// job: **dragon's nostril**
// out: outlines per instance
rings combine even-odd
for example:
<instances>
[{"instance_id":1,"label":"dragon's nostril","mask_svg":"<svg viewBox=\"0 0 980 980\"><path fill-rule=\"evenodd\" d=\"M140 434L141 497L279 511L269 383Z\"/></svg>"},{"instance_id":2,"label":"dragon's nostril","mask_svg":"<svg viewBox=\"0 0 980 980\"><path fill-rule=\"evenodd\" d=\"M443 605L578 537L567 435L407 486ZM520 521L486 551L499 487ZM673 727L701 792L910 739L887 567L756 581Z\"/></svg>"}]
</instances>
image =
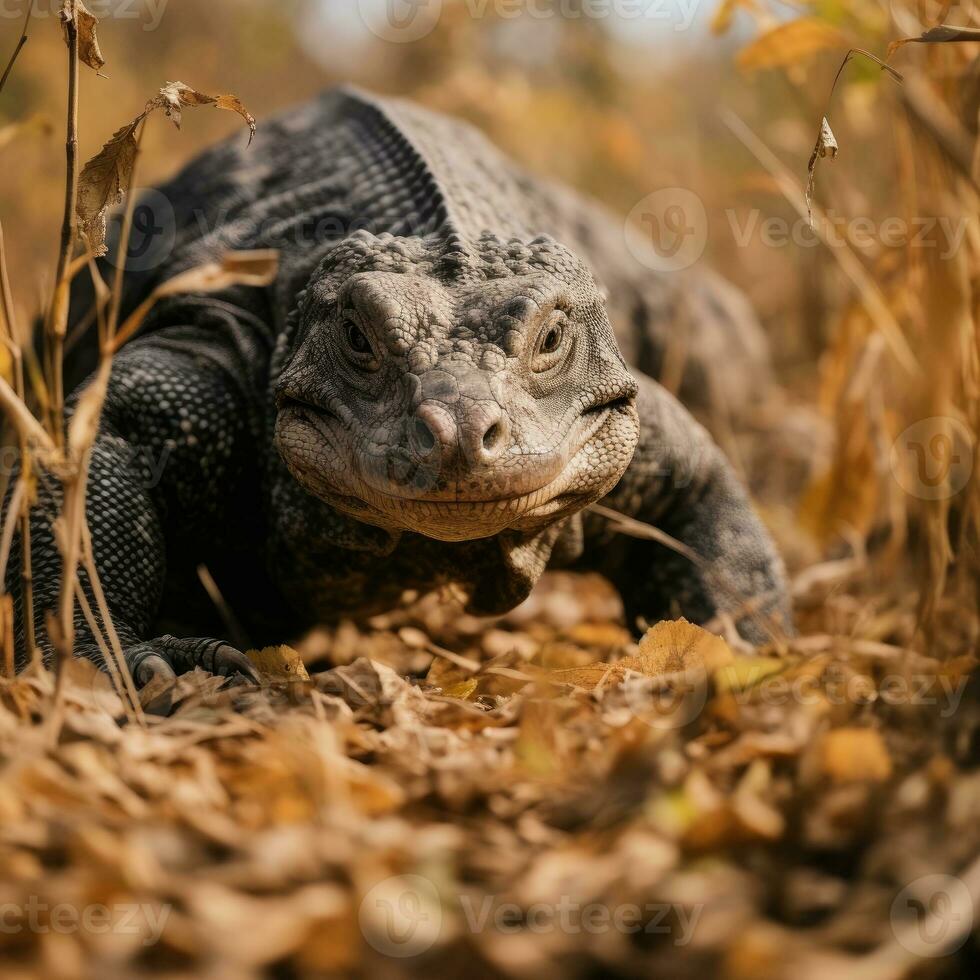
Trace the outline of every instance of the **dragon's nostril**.
<instances>
[{"instance_id":1,"label":"dragon's nostril","mask_svg":"<svg viewBox=\"0 0 980 980\"><path fill-rule=\"evenodd\" d=\"M483 445L486 450L491 451L496 448L503 436L503 428L500 424L495 422L485 432L483 438Z\"/></svg>"},{"instance_id":2,"label":"dragon's nostril","mask_svg":"<svg viewBox=\"0 0 980 980\"><path fill-rule=\"evenodd\" d=\"M420 418L416 418L414 424L415 430L414 435L416 443L423 452L429 452L435 447L436 441L434 434L426 422Z\"/></svg>"}]
</instances>

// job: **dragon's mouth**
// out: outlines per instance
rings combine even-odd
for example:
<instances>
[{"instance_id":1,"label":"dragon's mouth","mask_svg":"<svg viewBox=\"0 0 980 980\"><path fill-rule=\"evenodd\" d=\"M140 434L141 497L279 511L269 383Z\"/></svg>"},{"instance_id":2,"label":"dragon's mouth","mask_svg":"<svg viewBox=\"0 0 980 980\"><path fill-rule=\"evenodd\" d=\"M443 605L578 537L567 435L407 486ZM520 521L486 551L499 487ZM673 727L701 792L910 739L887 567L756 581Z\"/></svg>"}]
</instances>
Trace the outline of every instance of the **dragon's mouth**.
<instances>
[{"instance_id":1,"label":"dragon's mouth","mask_svg":"<svg viewBox=\"0 0 980 980\"><path fill-rule=\"evenodd\" d=\"M581 509L608 492L620 478L632 452L631 432L636 433L636 416L631 399L620 399L581 414L557 450L546 456L528 456L535 468L519 470L520 458L483 479L440 481L438 472L411 467L392 480L390 457L358 457L350 432L333 413L290 399L281 406L276 438L287 467L304 487L334 508L375 526L412 531L442 540L467 540L491 536L509 528L528 530L548 525ZM597 464L596 446L600 444L630 444L621 459ZM517 492L505 492L516 483L521 487Z\"/></svg>"}]
</instances>

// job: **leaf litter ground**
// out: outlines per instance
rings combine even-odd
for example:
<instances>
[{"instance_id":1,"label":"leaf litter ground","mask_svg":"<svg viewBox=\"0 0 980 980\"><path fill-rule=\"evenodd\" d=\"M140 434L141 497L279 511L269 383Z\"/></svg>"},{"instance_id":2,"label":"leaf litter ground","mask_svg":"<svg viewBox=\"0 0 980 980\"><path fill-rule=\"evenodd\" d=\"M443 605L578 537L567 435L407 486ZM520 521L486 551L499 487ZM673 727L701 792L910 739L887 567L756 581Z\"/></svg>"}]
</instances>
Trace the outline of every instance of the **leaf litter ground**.
<instances>
[{"instance_id":1,"label":"leaf litter ground","mask_svg":"<svg viewBox=\"0 0 980 980\"><path fill-rule=\"evenodd\" d=\"M493 626L463 615L451 598L435 596L359 629L349 623L308 637L300 656L283 647L254 655L265 686L233 689L202 673L182 677L172 716L129 724L107 678L78 663L70 671L64 729L53 749L43 716L51 675L5 680L0 711L0 911L0 959L5 977L279 976L564 975L779 977L958 975L976 954L971 914L980 886L980 772L976 767L980 714L971 656L935 661L878 639L886 619L893 634L913 618L899 603L849 624L849 639L834 638L859 601L849 562L834 562L797 577L798 616L808 632L781 651L753 651L682 622L658 624L637 647L619 622L618 601L599 580L553 576L515 613Z\"/></svg>"}]
</instances>

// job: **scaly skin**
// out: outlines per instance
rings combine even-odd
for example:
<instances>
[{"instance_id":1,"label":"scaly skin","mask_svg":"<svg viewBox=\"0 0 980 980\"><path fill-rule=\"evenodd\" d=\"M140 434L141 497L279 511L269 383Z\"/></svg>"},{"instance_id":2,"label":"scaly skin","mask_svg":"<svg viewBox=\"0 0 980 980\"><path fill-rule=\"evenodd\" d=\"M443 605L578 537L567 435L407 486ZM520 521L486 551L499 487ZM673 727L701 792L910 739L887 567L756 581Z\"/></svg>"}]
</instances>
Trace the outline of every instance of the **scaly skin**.
<instances>
[{"instance_id":1,"label":"scaly skin","mask_svg":"<svg viewBox=\"0 0 980 980\"><path fill-rule=\"evenodd\" d=\"M620 588L632 623L680 613L698 622L729 610L747 638L765 639L765 620L789 628L785 580L775 551L727 463L704 429L656 381L627 368L616 339L644 368L660 365L674 330L686 329L689 358L684 390L698 408L710 360L724 357L727 403L733 406L765 378L764 344L742 300L715 278L655 276L626 251L620 229L598 206L527 176L467 127L400 102L343 89L269 123L250 151L225 143L198 159L161 191L174 215L157 205L152 219L173 237L173 246L152 271L127 274L125 306L135 306L156 283L232 248L280 248L282 268L275 286L168 300L116 358L91 467L88 513L97 563L118 632L138 682L200 666L219 674L250 673L240 653L228 643L194 571L205 562L254 643L282 642L314 623L390 609L405 590L429 591L451 581L462 588L474 613L499 615L524 599L547 566L602 570ZM32 520L36 620L56 604L59 562L49 521L58 504L54 481L44 480ZM654 542L622 537L586 508L597 501L667 531L706 560L697 565ZM98 649L79 610L76 650L98 661ZM93 348L86 344L69 366L76 377L92 364ZM16 597L20 555L15 541L8 586ZM73 298L76 316L86 308L81 288Z\"/></svg>"}]
</instances>

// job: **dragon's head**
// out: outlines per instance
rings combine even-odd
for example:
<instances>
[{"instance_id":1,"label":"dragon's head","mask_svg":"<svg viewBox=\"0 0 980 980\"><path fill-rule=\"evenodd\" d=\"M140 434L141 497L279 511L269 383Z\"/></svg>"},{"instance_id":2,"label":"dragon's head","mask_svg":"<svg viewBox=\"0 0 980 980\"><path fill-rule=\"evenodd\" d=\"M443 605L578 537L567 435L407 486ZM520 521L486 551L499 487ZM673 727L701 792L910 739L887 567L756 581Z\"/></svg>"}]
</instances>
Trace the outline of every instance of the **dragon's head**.
<instances>
[{"instance_id":1,"label":"dragon's head","mask_svg":"<svg viewBox=\"0 0 980 980\"><path fill-rule=\"evenodd\" d=\"M358 232L331 249L303 295L292 353L278 381L276 442L290 472L307 490L339 510L379 527L414 531L443 541L487 537L508 528L532 530L579 510L607 493L621 479L637 443L636 385L621 356L591 273L570 251L547 237L524 243L487 236L472 244L458 238L399 238Z\"/></svg>"}]
</instances>

